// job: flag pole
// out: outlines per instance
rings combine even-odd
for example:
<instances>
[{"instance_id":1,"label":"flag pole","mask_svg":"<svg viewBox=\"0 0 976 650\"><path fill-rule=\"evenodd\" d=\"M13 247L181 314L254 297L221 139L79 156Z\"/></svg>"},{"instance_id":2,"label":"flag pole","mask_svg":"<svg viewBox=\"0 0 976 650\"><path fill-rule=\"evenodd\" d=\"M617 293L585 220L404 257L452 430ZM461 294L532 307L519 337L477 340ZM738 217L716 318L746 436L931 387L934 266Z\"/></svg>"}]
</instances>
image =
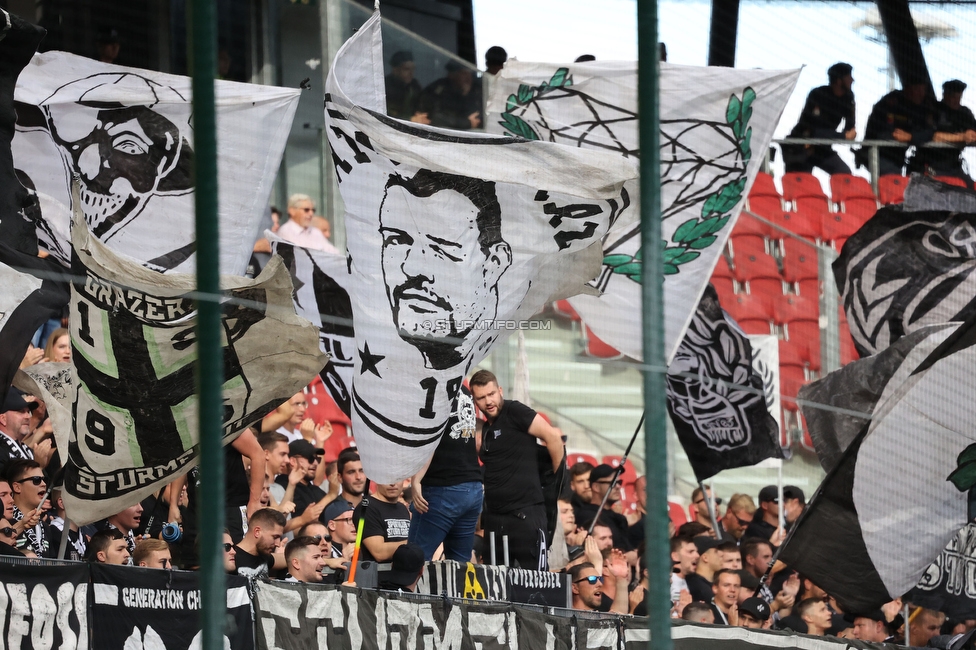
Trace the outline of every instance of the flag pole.
<instances>
[{"instance_id":1,"label":"flag pole","mask_svg":"<svg viewBox=\"0 0 976 650\"><path fill-rule=\"evenodd\" d=\"M777 483L778 493L778 528L785 531L785 517L783 509L784 502L783 487L782 459L779 458Z\"/></svg>"},{"instance_id":2,"label":"flag pole","mask_svg":"<svg viewBox=\"0 0 976 650\"><path fill-rule=\"evenodd\" d=\"M643 259L641 266L641 299L643 366L643 396L647 419L645 434L646 486L647 514L645 519L648 619L651 646L657 650L672 650L670 586L671 568L668 533L668 512L667 421L665 375L667 365L664 338L663 257L662 236L659 90L658 0L637 0L638 49L638 115L639 123L641 248Z\"/></svg>"},{"instance_id":3,"label":"flag pole","mask_svg":"<svg viewBox=\"0 0 976 650\"><path fill-rule=\"evenodd\" d=\"M223 355L221 347L217 157L215 93L216 55L216 2L212 0L192 0L188 12L188 32L189 58L192 75L192 108L194 120L193 169L195 216L197 292L197 346L196 381L198 409L202 506L199 511L200 583L202 603L201 622L203 650L222 650L226 611L226 576L224 572L222 544L225 493L222 445L223 441Z\"/></svg>"},{"instance_id":4,"label":"flag pole","mask_svg":"<svg viewBox=\"0 0 976 650\"><path fill-rule=\"evenodd\" d=\"M625 464L638 435L644 423L646 413L642 413L642 415L637 426L619 463L611 477L610 487L604 495L597 514L592 521L588 530L587 535L591 535L596 524L605 507L615 482L623 471Z\"/></svg>"},{"instance_id":5,"label":"flag pole","mask_svg":"<svg viewBox=\"0 0 976 650\"><path fill-rule=\"evenodd\" d=\"M716 510L713 492L710 485L707 489L703 481L699 481L699 486L702 492L702 496L706 501L708 508L710 520L714 532L717 539L722 539L717 522Z\"/></svg>"}]
</instances>

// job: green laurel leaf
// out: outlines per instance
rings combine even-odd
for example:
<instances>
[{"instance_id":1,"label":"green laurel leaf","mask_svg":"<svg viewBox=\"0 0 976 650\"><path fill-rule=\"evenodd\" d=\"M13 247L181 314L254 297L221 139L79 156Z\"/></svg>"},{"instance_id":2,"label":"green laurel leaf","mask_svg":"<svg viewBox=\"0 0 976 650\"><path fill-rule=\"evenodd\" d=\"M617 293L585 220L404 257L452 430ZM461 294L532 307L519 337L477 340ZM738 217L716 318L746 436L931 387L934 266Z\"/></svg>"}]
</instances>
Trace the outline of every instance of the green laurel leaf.
<instances>
[{"instance_id":1,"label":"green laurel leaf","mask_svg":"<svg viewBox=\"0 0 976 650\"><path fill-rule=\"evenodd\" d=\"M560 68L554 73L549 82L549 87L558 88L567 85L566 82L569 71L568 68Z\"/></svg>"},{"instance_id":2,"label":"green laurel leaf","mask_svg":"<svg viewBox=\"0 0 976 650\"><path fill-rule=\"evenodd\" d=\"M683 243L688 241L698 222L698 220L693 218L682 223L676 230L672 236L672 241L676 243Z\"/></svg>"},{"instance_id":3,"label":"green laurel leaf","mask_svg":"<svg viewBox=\"0 0 976 650\"><path fill-rule=\"evenodd\" d=\"M696 259L700 256L699 252L692 251L688 251L676 258L674 261L675 264L679 265L688 263Z\"/></svg>"},{"instance_id":4,"label":"green laurel leaf","mask_svg":"<svg viewBox=\"0 0 976 650\"><path fill-rule=\"evenodd\" d=\"M690 248L699 250L704 249L713 244L717 240L717 236L706 236L695 240L689 244Z\"/></svg>"},{"instance_id":5,"label":"green laurel leaf","mask_svg":"<svg viewBox=\"0 0 976 650\"><path fill-rule=\"evenodd\" d=\"M625 254L612 254L604 257L603 264L615 268L630 263L634 258Z\"/></svg>"},{"instance_id":6,"label":"green laurel leaf","mask_svg":"<svg viewBox=\"0 0 976 650\"><path fill-rule=\"evenodd\" d=\"M508 113L501 113L503 121L498 123L504 127L507 131L513 135L521 137L527 140L540 140L538 134L523 120L519 117Z\"/></svg>"},{"instance_id":7,"label":"green laurel leaf","mask_svg":"<svg viewBox=\"0 0 976 650\"><path fill-rule=\"evenodd\" d=\"M748 161L751 157L751 143L752 127L749 127L744 136L740 144L740 148L743 154L745 161Z\"/></svg>"},{"instance_id":8,"label":"green laurel leaf","mask_svg":"<svg viewBox=\"0 0 976 650\"><path fill-rule=\"evenodd\" d=\"M640 284L642 280L640 274L634 274L626 276L629 278L629 279L639 284Z\"/></svg>"},{"instance_id":9,"label":"green laurel leaf","mask_svg":"<svg viewBox=\"0 0 976 650\"><path fill-rule=\"evenodd\" d=\"M526 84L521 84L518 89L517 94L518 104L524 104L530 101L532 98L534 90L532 87Z\"/></svg>"},{"instance_id":10,"label":"green laurel leaf","mask_svg":"<svg viewBox=\"0 0 976 650\"><path fill-rule=\"evenodd\" d=\"M622 265L614 269L614 273L617 273L627 275L640 275L642 266L640 262L633 262L631 263Z\"/></svg>"},{"instance_id":11,"label":"green laurel leaf","mask_svg":"<svg viewBox=\"0 0 976 650\"><path fill-rule=\"evenodd\" d=\"M669 263L673 263L675 259L681 256L686 250L682 247L674 247L672 248L666 248L663 252L663 260L666 264Z\"/></svg>"},{"instance_id":12,"label":"green laurel leaf","mask_svg":"<svg viewBox=\"0 0 976 650\"><path fill-rule=\"evenodd\" d=\"M709 219L705 222L710 224L707 234L713 234L721 230L728 222L731 216L726 216L722 217L714 217Z\"/></svg>"},{"instance_id":13,"label":"green laurel leaf","mask_svg":"<svg viewBox=\"0 0 976 650\"><path fill-rule=\"evenodd\" d=\"M751 106L757 96L755 90L751 87L746 87L743 91L742 107L741 112L744 122L748 122L748 118L745 116L747 111L752 111L751 110ZM751 115L751 112L748 114Z\"/></svg>"},{"instance_id":14,"label":"green laurel leaf","mask_svg":"<svg viewBox=\"0 0 976 650\"><path fill-rule=\"evenodd\" d=\"M638 260L642 260L642 248L638 249L634 256L634 259Z\"/></svg>"},{"instance_id":15,"label":"green laurel leaf","mask_svg":"<svg viewBox=\"0 0 976 650\"><path fill-rule=\"evenodd\" d=\"M961 492L965 492L976 486L976 461L971 461L958 467L946 478Z\"/></svg>"},{"instance_id":16,"label":"green laurel leaf","mask_svg":"<svg viewBox=\"0 0 976 650\"><path fill-rule=\"evenodd\" d=\"M739 99L736 95L732 94L728 102L726 118L727 123L731 124L737 120L740 114L741 108L741 103Z\"/></svg>"},{"instance_id":17,"label":"green laurel leaf","mask_svg":"<svg viewBox=\"0 0 976 650\"><path fill-rule=\"evenodd\" d=\"M507 99L506 106L506 113L511 113L514 109L518 107L518 99L515 94L511 94Z\"/></svg>"},{"instance_id":18,"label":"green laurel leaf","mask_svg":"<svg viewBox=\"0 0 976 650\"><path fill-rule=\"evenodd\" d=\"M668 275L677 274L679 271L678 267L672 264L665 263L663 266L663 274Z\"/></svg>"}]
</instances>

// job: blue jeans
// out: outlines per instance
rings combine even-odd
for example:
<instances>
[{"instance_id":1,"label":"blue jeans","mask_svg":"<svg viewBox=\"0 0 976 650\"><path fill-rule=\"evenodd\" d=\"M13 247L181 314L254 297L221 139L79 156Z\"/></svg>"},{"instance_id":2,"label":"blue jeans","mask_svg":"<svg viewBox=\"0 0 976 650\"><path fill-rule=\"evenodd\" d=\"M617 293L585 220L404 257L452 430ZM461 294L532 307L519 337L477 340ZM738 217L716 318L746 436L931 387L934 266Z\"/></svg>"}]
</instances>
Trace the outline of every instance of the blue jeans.
<instances>
[{"instance_id":1,"label":"blue jeans","mask_svg":"<svg viewBox=\"0 0 976 650\"><path fill-rule=\"evenodd\" d=\"M428 505L428 512L419 514L411 504L410 509L412 516L408 540L419 545L423 548L427 561L431 559L438 546L443 542L445 558L462 562L470 562L475 531L483 500L483 485L479 482L471 482L445 487L431 486L422 486L422 494Z\"/></svg>"}]
</instances>

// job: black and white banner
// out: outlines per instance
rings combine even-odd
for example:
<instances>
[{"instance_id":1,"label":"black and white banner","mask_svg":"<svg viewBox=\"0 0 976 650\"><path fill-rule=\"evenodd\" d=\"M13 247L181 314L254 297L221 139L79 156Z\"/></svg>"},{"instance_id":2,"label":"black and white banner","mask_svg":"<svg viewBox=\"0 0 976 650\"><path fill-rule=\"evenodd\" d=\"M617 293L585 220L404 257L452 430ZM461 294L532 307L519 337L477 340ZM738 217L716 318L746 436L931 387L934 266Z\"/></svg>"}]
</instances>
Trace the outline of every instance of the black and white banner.
<instances>
[{"instance_id":1,"label":"black and white banner","mask_svg":"<svg viewBox=\"0 0 976 650\"><path fill-rule=\"evenodd\" d=\"M17 132L13 142L14 161L22 182L39 195L41 210L36 232L44 247L65 264L70 260L69 217L74 207L83 210L88 227L111 248L157 270L194 271L195 238L192 175L194 135L191 108L191 78L112 65L62 52L48 52L36 55L21 75L16 88ZM267 203L297 106L300 90L218 80L215 85L218 153L221 273L240 274L244 271ZM82 183L78 204L73 206L70 186L73 175Z\"/></svg>"},{"instance_id":2,"label":"black and white banner","mask_svg":"<svg viewBox=\"0 0 976 650\"><path fill-rule=\"evenodd\" d=\"M201 650L200 613L202 605L198 573L98 564L92 564L92 628L91 647L101 650ZM229 624L224 636L224 649L229 650L252 650L254 646L251 603L247 587L247 579L239 576L227 576L227 611Z\"/></svg>"},{"instance_id":3,"label":"black and white banner","mask_svg":"<svg viewBox=\"0 0 976 650\"><path fill-rule=\"evenodd\" d=\"M89 646L89 566L81 563L54 563L34 564L1 562L0 567L0 647L24 650L87 650Z\"/></svg>"},{"instance_id":4,"label":"black and white banner","mask_svg":"<svg viewBox=\"0 0 976 650\"><path fill-rule=\"evenodd\" d=\"M904 336L924 326L965 320L976 308L976 212L906 210L900 206L881 209L848 239L833 267L838 290L842 298L854 343L862 358L880 352ZM917 209L921 201L931 198L931 191L926 189L926 183L935 183L914 177L909 188L919 185L913 203ZM962 190L961 197L967 198L973 193Z\"/></svg>"},{"instance_id":5,"label":"black and white banner","mask_svg":"<svg viewBox=\"0 0 976 650\"><path fill-rule=\"evenodd\" d=\"M116 255L90 233L85 224L75 222L72 272L78 279L72 287L70 318L75 378L71 408L73 427L69 438L64 485L64 503L74 522L86 524L124 509L191 468L198 455L197 398L194 379L196 313L192 293L197 286L194 275L160 274ZM223 275L221 282L224 293L222 314L224 442L231 442L242 429L261 418L303 388L329 360L318 348L318 328L295 314L289 272L275 256L256 280Z\"/></svg>"},{"instance_id":6,"label":"black and white banner","mask_svg":"<svg viewBox=\"0 0 976 650\"><path fill-rule=\"evenodd\" d=\"M869 611L911 590L969 518L969 493L976 485L976 387L972 380L972 369L976 363L976 316L965 323L923 327L873 357L854 362L801 390L799 397L816 448L829 450L829 473L794 526L778 557L836 598L845 611ZM849 440L849 433L859 424L858 433Z\"/></svg>"},{"instance_id":7,"label":"black and white banner","mask_svg":"<svg viewBox=\"0 0 976 650\"><path fill-rule=\"evenodd\" d=\"M976 618L976 524L969 523L958 531L939 556L924 572L917 586L905 598L914 604L945 613L948 619L963 620Z\"/></svg>"},{"instance_id":8,"label":"black and white banner","mask_svg":"<svg viewBox=\"0 0 976 650\"><path fill-rule=\"evenodd\" d=\"M491 351L493 344L522 327L549 301L586 291L586 284L598 275L603 257L601 241L611 225L621 218L636 220L636 215L621 198L625 182L638 178L636 162L614 154L516 138L452 131L399 121L386 116L380 17L376 12L337 53L326 86L326 130L345 208L356 342L351 400L353 428L367 475L379 483L389 483L415 474L431 456L450 419L463 378Z\"/></svg>"},{"instance_id":9,"label":"black and white banner","mask_svg":"<svg viewBox=\"0 0 976 650\"><path fill-rule=\"evenodd\" d=\"M765 380L753 367L753 352L748 336L722 311L714 287L707 285L701 300L667 373L667 401L670 417L697 479L702 481L725 469L754 465L767 458L782 458L777 423L768 410Z\"/></svg>"},{"instance_id":10,"label":"black and white banner","mask_svg":"<svg viewBox=\"0 0 976 650\"><path fill-rule=\"evenodd\" d=\"M504 566L482 565L452 561L429 562L416 587L416 592L421 594L478 600L504 600L517 603L541 604L557 607L568 607L571 602L571 588L567 574L509 568Z\"/></svg>"},{"instance_id":11,"label":"black and white banner","mask_svg":"<svg viewBox=\"0 0 976 650\"><path fill-rule=\"evenodd\" d=\"M348 259L340 254L306 248L279 239L272 232L265 232L266 237L272 242L273 252L281 256L292 277L295 308L298 314L319 328L319 344L322 351L330 356L329 362L319 373L323 383L333 399L347 416L351 416L351 394L356 343L350 294L351 280Z\"/></svg>"}]
</instances>

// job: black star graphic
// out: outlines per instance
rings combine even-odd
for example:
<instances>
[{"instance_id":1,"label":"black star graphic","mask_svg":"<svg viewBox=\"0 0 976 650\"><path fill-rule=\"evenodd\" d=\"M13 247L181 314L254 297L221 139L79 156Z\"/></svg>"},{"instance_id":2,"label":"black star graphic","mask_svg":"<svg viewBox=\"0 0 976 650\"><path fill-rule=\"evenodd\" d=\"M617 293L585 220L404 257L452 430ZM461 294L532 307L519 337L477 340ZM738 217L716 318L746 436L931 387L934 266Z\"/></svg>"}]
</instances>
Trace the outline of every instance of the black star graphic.
<instances>
[{"instance_id":1,"label":"black star graphic","mask_svg":"<svg viewBox=\"0 0 976 650\"><path fill-rule=\"evenodd\" d=\"M361 363L361 369L360 374L364 374L367 370L381 378L381 376L376 366L377 363L385 358L385 356L371 354L368 347L368 342L364 342L364 349L359 352Z\"/></svg>"}]
</instances>

